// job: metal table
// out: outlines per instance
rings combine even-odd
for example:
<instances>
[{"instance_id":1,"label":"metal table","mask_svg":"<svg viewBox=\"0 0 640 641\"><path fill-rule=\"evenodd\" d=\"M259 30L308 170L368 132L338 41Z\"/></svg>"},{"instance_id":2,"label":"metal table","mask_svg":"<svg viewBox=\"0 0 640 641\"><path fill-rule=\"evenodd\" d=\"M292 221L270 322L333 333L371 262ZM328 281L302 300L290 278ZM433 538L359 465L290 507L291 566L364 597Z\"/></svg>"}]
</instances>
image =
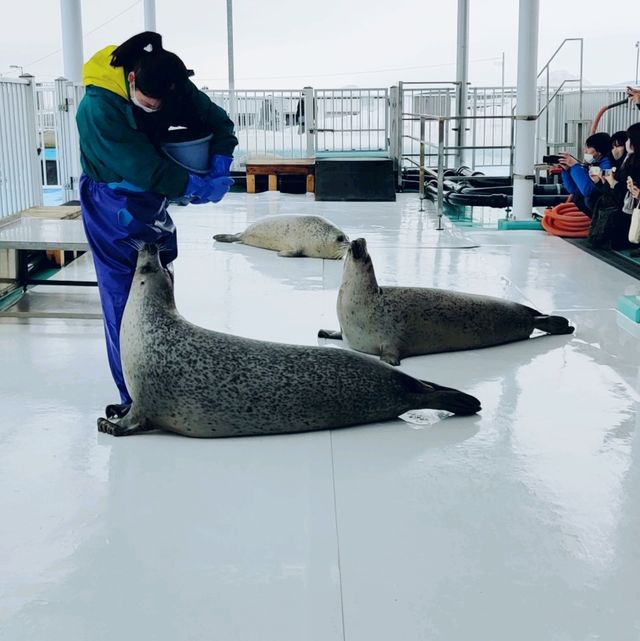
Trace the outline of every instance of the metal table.
<instances>
[{"instance_id":1,"label":"metal table","mask_svg":"<svg viewBox=\"0 0 640 641\"><path fill-rule=\"evenodd\" d=\"M16 281L25 293L29 285L64 286L97 286L96 280L40 279L30 277L28 273L28 252L32 250L52 250L89 251L89 247L81 220L41 219L22 217L0 226L0 249L16 250ZM84 318L101 318L101 314L93 313L67 312L35 313L31 314L27 311L16 311L4 310L0 315L9 316L40 316ZM9 279L1 279L5 282Z\"/></svg>"}]
</instances>

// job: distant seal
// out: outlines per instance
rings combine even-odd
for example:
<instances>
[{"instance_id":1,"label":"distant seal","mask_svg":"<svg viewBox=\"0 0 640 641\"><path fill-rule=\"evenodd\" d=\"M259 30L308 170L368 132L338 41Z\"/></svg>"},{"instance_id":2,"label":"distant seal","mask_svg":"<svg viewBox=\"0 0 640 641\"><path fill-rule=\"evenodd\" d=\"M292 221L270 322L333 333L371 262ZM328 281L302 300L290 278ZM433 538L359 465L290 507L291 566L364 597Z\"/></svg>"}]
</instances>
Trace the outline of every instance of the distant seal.
<instances>
[{"instance_id":1,"label":"distant seal","mask_svg":"<svg viewBox=\"0 0 640 641\"><path fill-rule=\"evenodd\" d=\"M346 255L342 281L337 300L337 314L342 331L320 330L318 336L324 338L345 339L353 349L370 354L379 355L382 360L392 365L398 365L402 358L415 355L488 347L528 338L535 328L551 334L571 334L574 330L565 317L545 315L530 307L498 298L431 288L405 287L379 287L365 239L359 238L351 243Z\"/></svg>"},{"instance_id":2,"label":"distant seal","mask_svg":"<svg viewBox=\"0 0 640 641\"><path fill-rule=\"evenodd\" d=\"M348 238L345 233L325 218L312 215L277 215L265 217L252 224L243 232L236 234L219 234L213 236L214 240L221 242L239 242L249 245L266 249L278 251L278 255L284 257L303 257L333 259L341 259L348 247Z\"/></svg>"},{"instance_id":3,"label":"distant seal","mask_svg":"<svg viewBox=\"0 0 640 641\"><path fill-rule=\"evenodd\" d=\"M291 433L343 427L392 419L411 409L432 408L467 415L481 410L478 399L459 391L416 379L374 359L350 351L258 341L217 332L196 326L180 316L175 307L172 280L160 264L157 247L150 245L140 249L135 274L123 317L120 337L124 376L134 404L123 418L98 419L99 431L119 436L160 429L191 437L223 437Z\"/></svg>"}]
</instances>

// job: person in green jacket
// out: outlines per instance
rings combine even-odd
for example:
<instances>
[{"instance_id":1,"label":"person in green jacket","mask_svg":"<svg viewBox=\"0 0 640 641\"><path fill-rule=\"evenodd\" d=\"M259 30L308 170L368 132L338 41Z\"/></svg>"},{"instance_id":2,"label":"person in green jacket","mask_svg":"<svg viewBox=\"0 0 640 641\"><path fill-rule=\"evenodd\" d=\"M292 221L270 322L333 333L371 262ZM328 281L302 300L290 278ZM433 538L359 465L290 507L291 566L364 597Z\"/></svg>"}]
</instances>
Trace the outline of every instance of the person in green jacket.
<instances>
[{"instance_id":1,"label":"person in green jacket","mask_svg":"<svg viewBox=\"0 0 640 641\"><path fill-rule=\"evenodd\" d=\"M119 333L122 316L135 270L138 248L145 242L159 245L162 264L170 270L170 263L177 257L177 240L175 227L167 210L168 202L217 203L224 197L233 182L229 175L233 152L238 143L234 133L234 125L224 110L213 102L188 79L193 75L177 55L163 48L161 34L143 31L118 46L109 46L99 51L83 66L84 96L79 105L76 120L79 133L82 169L79 186L83 223L94 261L104 319L108 359L112 375L120 394L120 402L107 406L106 415L111 418L124 416L131 404L120 361ZM162 144L170 139L170 128L185 127L191 140L211 136L211 160L209 172L204 175L191 171L174 161L162 151Z\"/></svg>"}]
</instances>

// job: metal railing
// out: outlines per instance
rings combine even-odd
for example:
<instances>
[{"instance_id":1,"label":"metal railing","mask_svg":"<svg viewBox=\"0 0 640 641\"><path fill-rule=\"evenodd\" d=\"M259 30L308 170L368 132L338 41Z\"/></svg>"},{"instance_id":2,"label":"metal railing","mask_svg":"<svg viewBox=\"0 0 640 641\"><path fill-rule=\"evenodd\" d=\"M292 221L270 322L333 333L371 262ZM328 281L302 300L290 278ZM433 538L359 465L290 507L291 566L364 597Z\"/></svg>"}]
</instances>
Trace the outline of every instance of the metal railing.
<instances>
[{"instance_id":1,"label":"metal railing","mask_svg":"<svg viewBox=\"0 0 640 641\"><path fill-rule=\"evenodd\" d=\"M42 184L38 154L35 84L35 78L8 79L0 78L0 219L5 218L19 211L42 203Z\"/></svg>"},{"instance_id":2,"label":"metal railing","mask_svg":"<svg viewBox=\"0 0 640 641\"><path fill-rule=\"evenodd\" d=\"M233 171L243 171L246 156L309 157L335 153L386 153L393 159L398 170L398 183L402 188L422 151L426 164L442 157L445 164L464 155L466 165L492 173L490 168L510 168L513 145L513 128L507 117L515 104L516 92L514 87L467 87L467 116L456 115L459 92L456 82L440 83L400 83L393 88L343 89L238 90L233 93L236 129L240 144L236 151ZM81 166L75 116L84 88L61 79L52 85L35 86L31 79L2 79L0 85L0 215L6 216L41 201L41 184L53 185L47 177L47 144L54 144L57 180L66 200L76 199ZM546 116L538 120L536 161L549 149L577 147L580 127L585 128L601 106L624 99L624 89L590 88L581 91L568 89L566 80L550 94L539 88L538 108ZM599 129L611 132L625 128L639 118L636 108L628 106L606 112ZM227 111L232 107L229 91L207 92L209 96ZM417 137L416 123L406 115L429 114L423 134ZM455 143L458 126L468 127L467 144L461 148ZM445 118L444 132L440 132L437 118ZM20 166L26 162L30 170L24 172Z\"/></svg>"},{"instance_id":3,"label":"metal railing","mask_svg":"<svg viewBox=\"0 0 640 641\"><path fill-rule=\"evenodd\" d=\"M403 122L419 122L419 137L404 133L404 137L412 140L419 145L418 162L409 156L405 159L418 168L418 191L420 202L420 211L424 211L425 185L425 179L427 175L437 180L437 193L436 204L438 219L438 230L442 229L442 222L444 195L444 180L445 160L447 156L446 139L446 124L450 121L458 121L458 126L462 126L462 121L470 120L476 122L492 119L497 119L511 124L516 117L510 114L506 115L463 116L453 115L447 116L410 113L402 113ZM427 146L431 144L426 138L427 124L437 125L438 134L437 141L437 169L433 170L425 164L426 158L435 154L426 152ZM467 176L458 176L457 179L465 180ZM447 178L455 181L456 177L451 176ZM511 125L508 130L514 130Z\"/></svg>"},{"instance_id":4,"label":"metal railing","mask_svg":"<svg viewBox=\"0 0 640 641\"><path fill-rule=\"evenodd\" d=\"M62 78L55 80L55 93L56 107L55 118L58 146L57 152L58 164L58 179L63 191L63 200L67 201L79 198L78 186L82 170L80 158L79 136L76 123L76 115L78 106L84 94L84 87Z\"/></svg>"},{"instance_id":5,"label":"metal railing","mask_svg":"<svg viewBox=\"0 0 640 641\"><path fill-rule=\"evenodd\" d=\"M205 91L213 101L229 113L235 112L236 135L239 141L232 169L242 171L247 157L255 156L293 158L313 157L316 152L386 151L388 146L389 111L387 88L339 89L316 89L307 86L303 89L269 90L235 90L231 95L229 91Z\"/></svg>"}]
</instances>

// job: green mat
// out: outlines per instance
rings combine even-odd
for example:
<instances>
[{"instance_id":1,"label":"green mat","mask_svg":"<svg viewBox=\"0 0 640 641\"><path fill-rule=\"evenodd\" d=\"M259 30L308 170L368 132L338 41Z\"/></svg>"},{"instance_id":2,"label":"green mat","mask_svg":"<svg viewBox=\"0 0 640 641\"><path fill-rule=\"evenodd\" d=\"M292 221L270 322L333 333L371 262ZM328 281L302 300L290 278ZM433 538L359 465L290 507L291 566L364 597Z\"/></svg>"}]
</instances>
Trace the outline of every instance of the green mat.
<instances>
[{"instance_id":1,"label":"green mat","mask_svg":"<svg viewBox=\"0 0 640 641\"><path fill-rule=\"evenodd\" d=\"M640 280L640 257L633 257L629 256L629 250L616 251L616 250L595 249L590 246L585 238L564 238L564 240L570 243L588 253L595 256L614 267Z\"/></svg>"}]
</instances>

